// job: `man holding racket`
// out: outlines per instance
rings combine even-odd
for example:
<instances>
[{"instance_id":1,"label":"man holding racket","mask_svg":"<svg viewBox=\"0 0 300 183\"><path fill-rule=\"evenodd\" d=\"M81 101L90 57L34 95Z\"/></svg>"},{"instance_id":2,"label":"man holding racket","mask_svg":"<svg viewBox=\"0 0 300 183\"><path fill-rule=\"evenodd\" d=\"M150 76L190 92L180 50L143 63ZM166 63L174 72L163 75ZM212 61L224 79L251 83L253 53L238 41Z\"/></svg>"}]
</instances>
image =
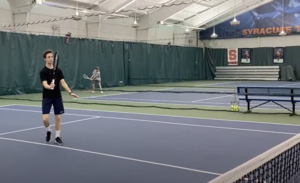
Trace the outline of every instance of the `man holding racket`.
<instances>
[{"instance_id":1,"label":"man holding racket","mask_svg":"<svg viewBox=\"0 0 300 183\"><path fill-rule=\"evenodd\" d=\"M98 83L99 89L100 87L100 92L103 93L101 83L101 76L100 72L99 67L96 67L92 74L92 77L91 75L90 79L92 82L92 93L94 93L95 87L95 83Z\"/></svg>"},{"instance_id":2,"label":"man holding racket","mask_svg":"<svg viewBox=\"0 0 300 183\"><path fill-rule=\"evenodd\" d=\"M55 117L55 131L56 129L55 143L59 145L63 144L60 134L61 130L61 116L64 112L64 109L62 97L59 84L60 83L67 92L72 96L78 98L77 94L72 93L64 79L63 71L59 67L54 68L53 61L53 57L54 55L52 50L47 50L43 53L43 57L46 63L42 70L40 72L40 78L43 85L42 106L42 116L44 125L47 130L46 137L46 141L50 143L52 133L51 130L49 120L49 115L52 105L53 105ZM54 83L52 83L53 77L53 73L54 69L55 69L55 76Z\"/></svg>"}]
</instances>

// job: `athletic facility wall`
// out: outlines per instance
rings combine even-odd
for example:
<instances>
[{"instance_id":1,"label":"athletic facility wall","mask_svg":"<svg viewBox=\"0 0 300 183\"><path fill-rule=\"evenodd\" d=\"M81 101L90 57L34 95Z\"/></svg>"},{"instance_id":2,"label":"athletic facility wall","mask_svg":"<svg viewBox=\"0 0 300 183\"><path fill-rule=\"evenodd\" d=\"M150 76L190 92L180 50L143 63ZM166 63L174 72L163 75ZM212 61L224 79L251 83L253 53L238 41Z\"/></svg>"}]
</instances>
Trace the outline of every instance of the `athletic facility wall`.
<instances>
[{"instance_id":1,"label":"athletic facility wall","mask_svg":"<svg viewBox=\"0 0 300 183\"><path fill-rule=\"evenodd\" d=\"M251 61L248 63L242 63L242 56L243 55L242 50L245 48L238 48L238 59L237 66L283 66L280 68L285 68L285 66L292 66L294 69L295 76L298 81L300 78L300 46L292 46L290 47L283 47L278 49L283 50L282 55L282 59L283 59L282 63L274 63L274 51L278 48L268 47L252 48L247 50L250 50L250 57ZM214 79L215 67L220 66L228 66L228 49L224 49L220 48L216 49L210 48L205 48L205 60L204 58L205 66L205 74L206 79Z\"/></svg>"},{"instance_id":2,"label":"athletic facility wall","mask_svg":"<svg viewBox=\"0 0 300 183\"><path fill-rule=\"evenodd\" d=\"M100 67L102 83L102 87L109 87L129 85L135 85L181 81L201 80L207 78L204 71L203 48L186 47L125 42L97 40L95 39L87 39L71 38L70 42L66 43L66 39L62 37L23 34L4 32L0 32L0 95L13 94L34 93L42 91L39 73L45 64L42 54L45 50L50 49L54 51L59 51L59 66L64 73L65 78L71 89L85 89L91 87L91 82L82 77L83 73L91 76L93 70L96 66Z\"/></svg>"}]
</instances>

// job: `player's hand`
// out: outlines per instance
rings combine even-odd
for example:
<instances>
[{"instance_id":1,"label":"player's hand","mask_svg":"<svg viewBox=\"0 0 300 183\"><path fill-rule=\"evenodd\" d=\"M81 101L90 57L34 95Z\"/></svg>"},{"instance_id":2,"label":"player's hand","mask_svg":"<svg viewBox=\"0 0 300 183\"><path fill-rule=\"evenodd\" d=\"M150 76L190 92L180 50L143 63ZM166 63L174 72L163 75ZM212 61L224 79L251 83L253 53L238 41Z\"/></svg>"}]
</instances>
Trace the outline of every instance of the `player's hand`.
<instances>
[{"instance_id":1,"label":"player's hand","mask_svg":"<svg viewBox=\"0 0 300 183\"><path fill-rule=\"evenodd\" d=\"M50 89L54 89L55 85L55 84L52 83L49 85Z\"/></svg>"},{"instance_id":2,"label":"player's hand","mask_svg":"<svg viewBox=\"0 0 300 183\"><path fill-rule=\"evenodd\" d=\"M74 93L71 93L70 95L76 98L79 98L79 96Z\"/></svg>"}]
</instances>

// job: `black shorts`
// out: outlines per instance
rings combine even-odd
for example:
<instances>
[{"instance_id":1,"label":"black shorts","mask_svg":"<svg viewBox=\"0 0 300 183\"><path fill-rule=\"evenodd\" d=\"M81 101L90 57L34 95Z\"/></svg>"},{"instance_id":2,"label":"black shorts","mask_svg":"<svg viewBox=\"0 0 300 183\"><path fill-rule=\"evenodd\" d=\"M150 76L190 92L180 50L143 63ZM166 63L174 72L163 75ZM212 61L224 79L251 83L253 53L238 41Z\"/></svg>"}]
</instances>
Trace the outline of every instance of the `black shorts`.
<instances>
[{"instance_id":1,"label":"black shorts","mask_svg":"<svg viewBox=\"0 0 300 183\"><path fill-rule=\"evenodd\" d=\"M63 102L61 97L56 97L58 98L43 98L42 103L42 113L45 114L49 114L52 106L53 105L54 110L54 114L57 115L62 114L64 113L64 109Z\"/></svg>"},{"instance_id":2,"label":"black shorts","mask_svg":"<svg viewBox=\"0 0 300 183\"><path fill-rule=\"evenodd\" d=\"M98 84L102 81L100 80L92 80L92 84L96 84L94 83Z\"/></svg>"}]
</instances>

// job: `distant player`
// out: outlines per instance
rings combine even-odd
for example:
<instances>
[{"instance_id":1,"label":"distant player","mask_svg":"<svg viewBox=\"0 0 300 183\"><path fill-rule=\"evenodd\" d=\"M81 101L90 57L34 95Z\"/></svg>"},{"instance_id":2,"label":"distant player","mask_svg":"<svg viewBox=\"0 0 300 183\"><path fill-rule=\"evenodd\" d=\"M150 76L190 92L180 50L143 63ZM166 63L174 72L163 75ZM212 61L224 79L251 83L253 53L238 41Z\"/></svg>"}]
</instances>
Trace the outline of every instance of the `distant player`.
<instances>
[{"instance_id":1,"label":"distant player","mask_svg":"<svg viewBox=\"0 0 300 183\"><path fill-rule=\"evenodd\" d=\"M53 51L47 50L43 53L43 57L45 61L45 65L40 72L40 79L42 83L43 87L42 102L42 117L44 125L47 131L46 136L46 142L50 142L51 138L51 134L52 134L49 121L49 115L52 105L54 109L55 121L55 131L56 129L55 143L59 145L63 144L60 134L61 130L61 115L65 112L64 109L62 97L59 84L61 84L64 89L72 96L78 98L77 94L72 93L64 79L63 71L59 68L56 68L56 73L55 84L52 83L53 69Z\"/></svg>"},{"instance_id":2,"label":"distant player","mask_svg":"<svg viewBox=\"0 0 300 183\"><path fill-rule=\"evenodd\" d=\"M94 93L95 89L95 83L98 83L99 89L100 87L100 92L103 93L101 83L101 74L99 68L100 67L96 67L94 71L92 72L92 76L90 77L92 82L92 93Z\"/></svg>"}]
</instances>

